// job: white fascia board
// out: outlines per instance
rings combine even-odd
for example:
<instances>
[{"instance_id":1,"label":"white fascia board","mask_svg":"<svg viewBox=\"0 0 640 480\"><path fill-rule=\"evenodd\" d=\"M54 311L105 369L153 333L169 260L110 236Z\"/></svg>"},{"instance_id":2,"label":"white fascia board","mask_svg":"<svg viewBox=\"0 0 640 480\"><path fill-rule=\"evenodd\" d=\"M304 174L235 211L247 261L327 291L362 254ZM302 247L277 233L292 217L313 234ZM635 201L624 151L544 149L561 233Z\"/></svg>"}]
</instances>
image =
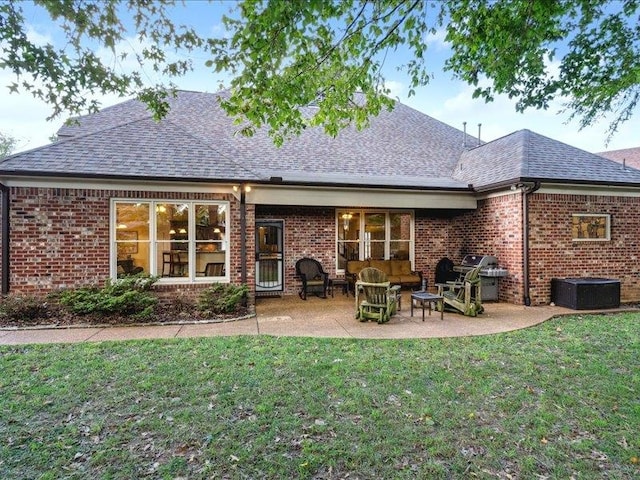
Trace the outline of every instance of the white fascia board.
<instances>
[{"instance_id":1,"label":"white fascia board","mask_svg":"<svg viewBox=\"0 0 640 480\"><path fill-rule=\"evenodd\" d=\"M563 194L600 196L621 197L640 197L640 186L636 188L629 186L584 185L568 184L543 184L535 193L559 195ZM509 195L519 195L522 193L520 189L513 190L509 187L505 187L504 189L488 193L477 194L478 200L499 197Z\"/></svg>"},{"instance_id":2,"label":"white fascia board","mask_svg":"<svg viewBox=\"0 0 640 480\"><path fill-rule=\"evenodd\" d=\"M163 192L212 193L235 194L232 184L218 184L194 182L176 182L148 181L97 179L89 179L58 177L7 177L0 177L0 183L8 187L51 188L88 189L95 190L117 190Z\"/></svg>"},{"instance_id":3,"label":"white fascia board","mask_svg":"<svg viewBox=\"0 0 640 480\"><path fill-rule=\"evenodd\" d=\"M368 208L394 208L427 209L435 208L442 209L477 209L477 202L472 192L422 191L413 190L369 189L326 187L307 187L260 185L252 185L251 191L246 194L246 203L262 205L319 206L332 206L337 207L346 206Z\"/></svg>"},{"instance_id":4,"label":"white fascia board","mask_svg":"<svg viewBox=\"0 0 640 480\"><path fill-rule=\"evenodd\" d=\"M636 188L628 186L587 185L565 184L543 184L537 193L556 194L588 195L622 197L640 197L640 186Z\"/></svg>"}]
</instances>

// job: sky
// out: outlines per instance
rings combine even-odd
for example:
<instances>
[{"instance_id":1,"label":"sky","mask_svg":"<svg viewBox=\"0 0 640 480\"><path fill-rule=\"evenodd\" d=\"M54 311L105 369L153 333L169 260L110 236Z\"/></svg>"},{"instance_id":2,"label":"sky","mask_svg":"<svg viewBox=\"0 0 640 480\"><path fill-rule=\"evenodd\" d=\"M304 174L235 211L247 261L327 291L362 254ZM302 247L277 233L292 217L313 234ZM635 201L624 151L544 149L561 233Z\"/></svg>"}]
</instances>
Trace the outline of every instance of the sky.
<instances>
[{"instance_id":1,"label":"sky","mask_svg":"<svg viewBox=\"0 0 640 480\"><path fill-rule=\"evenodd\" d=\"M415 95L408 97L408 79L394 68L385 69L385 78L393 96L406 105L462 130L464 121L468 133L477 136L479 131L482 141L491 141L521 129L527 129L590 152L640 147L640 108L632 119L621 125L618 132L607 143L609 122L605 119L581 131L577 120L569 121L569 113L562 113L562 104L558 102L546 110L528 110L523 113L515 112L515 102L501 95L490 103L472 97L473 87L452 78L452 74L441 69L449 50L440 35L428 37L427 59L434 76L428 85L418 88ZM35 99L28 93L10 93L7 86L15 80L7 71L0 70L0 132L17 140L16 153L47 144L67 118L61 117L47 121L52 109L45 103ZM187 0L185 8L176 13L175 21L195 26L200 32L217 35L221 33L220 15L233 6L231 2L208 4L195 0ZM216 76L204 67L206 57L201 54L193 57L194 63L198 66L194 72L172 81L181 89L215 93L224 77ZM43 43L61 44L62 37L47 15L26 2L24 8L28 24L29 37ZM104 107L127 100L110 95L98 98ZM163 79L154 78L154 73L144 70L151 84ZM396 60L402 61L403 52L395 52ZM132 38L128 45L136 44Z\"/></svg>"}]
</instances>

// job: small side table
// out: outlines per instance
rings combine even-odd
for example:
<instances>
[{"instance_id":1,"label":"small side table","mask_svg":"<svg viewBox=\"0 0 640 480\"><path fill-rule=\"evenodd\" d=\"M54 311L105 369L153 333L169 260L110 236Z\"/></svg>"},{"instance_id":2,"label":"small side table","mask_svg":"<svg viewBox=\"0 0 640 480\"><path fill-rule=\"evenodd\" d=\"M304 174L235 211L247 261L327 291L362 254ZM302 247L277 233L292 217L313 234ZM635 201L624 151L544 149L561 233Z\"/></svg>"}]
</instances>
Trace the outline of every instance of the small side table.
<instances>
[{"instance_id":1,"label":"small side table","mask_svg":"<svg viewBox=\"0 0 640 480\"><path fill-rule=\"evenodd\" d=\"M347 294L347 298L349 295L348 282L346 279L342 278L330 278L329 281L329 286L331 293L332 299L334 296L334 291L335 287L340 286L342 286L343 292L343 294Z\"/></svg>"},{"instance_id":2,"label":"small side table","mask_svg":"<svg viewBox=\"0 0 640 480\"><path fill-rule=\"evenodd\" d=\"M441 320L443 320L444 304L444 297L439 295L429 293L424 291L411 292L411 316L413 317L414 300L420 302L422 309L422 321L426 320L425 319L425 303L428 307L429 315L431 315L432 307L432 303L439 304L439 308L441 313Z\"/></svg>"}]
</instances>

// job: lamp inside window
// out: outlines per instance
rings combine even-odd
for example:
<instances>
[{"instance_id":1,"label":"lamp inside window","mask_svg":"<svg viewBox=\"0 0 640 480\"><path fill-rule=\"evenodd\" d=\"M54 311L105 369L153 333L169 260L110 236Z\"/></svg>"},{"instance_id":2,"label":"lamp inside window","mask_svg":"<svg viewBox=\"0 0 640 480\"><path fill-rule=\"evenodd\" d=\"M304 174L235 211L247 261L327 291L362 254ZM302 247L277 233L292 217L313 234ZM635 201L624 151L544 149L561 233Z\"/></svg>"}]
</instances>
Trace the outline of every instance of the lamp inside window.
<instances>
[{"instance_id":1,"label":"lamp inside window","mask_svg":"<svg viewBox=\"0 0 640 480\"><path fill-rule=\"evenodd\" d=\"M341 217L343 220L343 226L344 230L348 230L350 225L350 222L353 217L353 214L349 213L343 213Z\"/></svg>"}]
</instances>

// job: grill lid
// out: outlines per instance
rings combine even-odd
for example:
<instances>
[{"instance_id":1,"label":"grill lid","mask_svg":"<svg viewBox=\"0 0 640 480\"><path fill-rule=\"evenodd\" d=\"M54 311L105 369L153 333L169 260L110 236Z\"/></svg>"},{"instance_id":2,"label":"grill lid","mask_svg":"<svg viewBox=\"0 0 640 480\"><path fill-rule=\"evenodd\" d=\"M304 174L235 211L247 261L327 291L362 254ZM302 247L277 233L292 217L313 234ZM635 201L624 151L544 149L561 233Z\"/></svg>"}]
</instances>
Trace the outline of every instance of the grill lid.
<instances>
[{"instance_id":1,"label":"grill lid","mask_svg":"<svg viewBox=\"0 0 640 480\"><path fill-rule=\"evenodd\" d=\"M477 266L486 267L498 267L498 262L496 256L484 255L466 255L462 261L461 266L468 267L479 267Z\"/></svg>"}]
</instances>

